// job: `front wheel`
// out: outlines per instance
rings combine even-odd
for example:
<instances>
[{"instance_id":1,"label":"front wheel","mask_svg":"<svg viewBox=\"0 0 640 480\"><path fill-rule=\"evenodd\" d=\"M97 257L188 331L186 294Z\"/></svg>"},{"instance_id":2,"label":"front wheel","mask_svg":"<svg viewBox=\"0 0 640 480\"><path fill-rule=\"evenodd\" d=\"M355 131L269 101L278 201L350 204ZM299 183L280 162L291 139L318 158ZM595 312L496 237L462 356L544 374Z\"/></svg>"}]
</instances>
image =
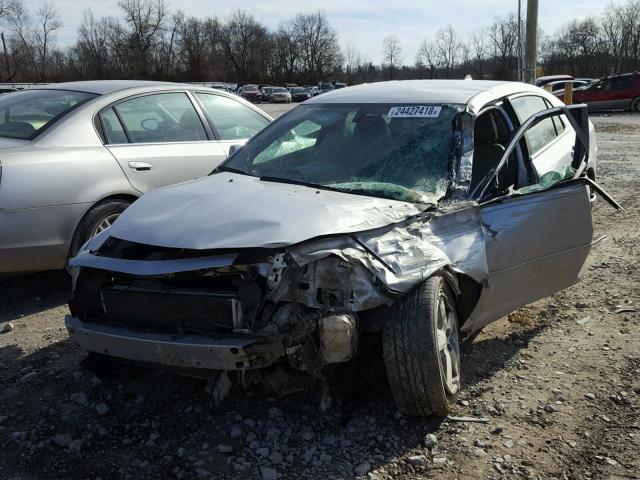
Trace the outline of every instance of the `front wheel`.
<instances>
[{"instance_id":1,"label":"front wheel","mask_svg":"<svg viewBox=\"0 0 640 480\"><path fill-rule=\"evenodd\" d=\"M457 400L460 388L460 355L457 304L455 294L442 276L434 275L402 300L393 305L383 330L383 353L388 379L396 405L401 412L408 415L422 417L432 415L444 416L450 413Z\"/></svg>"},{"instance_id":2,"label":"front wheel","mask_svg":"<svg viewBox=\"0 0 640 480\"><path fill-rule=\"evenodd\" d=\"M632 102L631 107L631 111L636 113L640 113L640 97L636 97Z\"/></svg>"}]
</instances>

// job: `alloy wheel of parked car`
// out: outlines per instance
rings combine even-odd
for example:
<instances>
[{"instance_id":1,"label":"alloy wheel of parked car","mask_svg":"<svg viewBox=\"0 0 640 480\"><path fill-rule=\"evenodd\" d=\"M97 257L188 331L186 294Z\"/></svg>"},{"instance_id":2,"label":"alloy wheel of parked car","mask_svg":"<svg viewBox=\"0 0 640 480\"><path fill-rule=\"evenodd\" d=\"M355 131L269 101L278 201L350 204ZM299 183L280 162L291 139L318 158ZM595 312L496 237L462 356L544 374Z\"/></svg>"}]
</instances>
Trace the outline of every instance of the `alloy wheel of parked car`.
<instances>
[{"instance_id":1,"label":"alloy wheel of parked car","mask_svg":"<svg viewBox=\"0 0 640 480\"><path fill-rule=\"evenodd\" d=\"M383 329L383 350L388 379L396 405L402 413L414 416L447 415L455 404L460 390L460 354L458 324L458 315L455 295L443 277L435 274L407 297L394 305Z\"/></svg>"},{"instance_id":2,"label":"alloy wheel of parked car","mask_svg":"<svg viewBox=\"0 0 640 480\"><path fill-rule=\"evenodd\" d=\"M636 97L632 102L631 109L633 112L640 113L640 97Z\"/></svg>"},{"instance_id":3,"label":"alloy wheel of parked car","mask_svg":"<svg viewBox=\"0 0 640 480\"><path fill-rule=\"evenodd\" d=\"M110 227L120 215L118 212L113 214L109 215L102 220L94 229L91 233L88 238L92 238L103 231Z\"/></svg>"},{"instance_id":4,"label":"alloy wheel of parked car","mask_svg":"<svg viewBox=\"0 0 640 480\"><path fill-rule=\"evenodd\" d=\"M101 202L94 206L83 218L77 228L72 241L69 253L69 258L75 256L84 243L110 226L117 218L130 204L127 200L113 199Z\"/></svg>"}]
</instances>

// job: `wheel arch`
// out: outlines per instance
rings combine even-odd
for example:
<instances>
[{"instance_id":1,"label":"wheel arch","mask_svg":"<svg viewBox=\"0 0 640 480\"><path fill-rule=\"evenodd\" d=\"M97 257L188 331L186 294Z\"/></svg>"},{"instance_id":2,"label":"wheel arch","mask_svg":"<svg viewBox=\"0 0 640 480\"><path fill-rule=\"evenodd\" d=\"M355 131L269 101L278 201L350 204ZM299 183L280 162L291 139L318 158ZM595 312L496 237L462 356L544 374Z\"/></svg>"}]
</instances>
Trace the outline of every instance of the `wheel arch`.
<instances>
[{"instance_id":1,"label":"wheel arch","mask_svg":"<svg viewBox=\"0 0 640 480\"><path fill-rule=\"evenodd\" d=\"M432 274L442 276L456 295L459 315L459 328L463 325L470 316L478 302L479 301L483 286L478 282L466 274L455 272L450 266L446 266Z\"/></svg>"},{"instance_id":2,"label":"wheel arch","mask_svg":"<svg viewBox=\"0 0 640 480\"><path fill-rule=\"evenodd\" d=\"M127 202L132 203L140 197L127 193L117 193L108 195L90 204L85 210L82 215L75 224L71 237L68 242L67 259L70 256L74 240L79 227L93 209L103 203L114 200L126 201Z\"/></svg>"}]
</instances>

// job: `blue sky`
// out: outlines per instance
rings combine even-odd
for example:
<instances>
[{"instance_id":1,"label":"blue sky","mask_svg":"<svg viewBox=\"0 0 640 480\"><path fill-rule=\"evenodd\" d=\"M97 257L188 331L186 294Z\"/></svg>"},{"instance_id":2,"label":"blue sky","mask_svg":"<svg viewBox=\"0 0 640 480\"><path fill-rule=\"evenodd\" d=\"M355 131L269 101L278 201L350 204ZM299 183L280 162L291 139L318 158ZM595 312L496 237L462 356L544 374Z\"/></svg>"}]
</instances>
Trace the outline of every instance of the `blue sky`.
<instances>
[{"instance_id":1,"label":"blue sky","mask_svg":"<svg viewBox=\"0 0 640 480\"><path fill-rule=\"evenodd\" d=\"M490 24L494 18L516 10L518 0L392 0L318 0L310 2L302 2L294 0L174 0L167 2L172 10L182 9L186 14L197 16L215 15L224 18L235 8L245 9L268 26L274 28L282 21L299 12L310 12L320 8L326 12L332 24L338 31L342 48L348 42L353 42L359 51L375 63L381 61L382 39L387 35L395 35L400 39L403 49L405 63L412 64L419 44L426 37L431 37L437 30L451 23L459 33L465 35L483 25ZM599 13L609 4L609 0L540 0L539 25L545 32L550 33L569 20ZM64 24L58 35L58 44L64 46L73 42L85 9L90 9L98 16L119 16L116 0L53 0ZM38 0L26 0L25 5L38 5ZM615 4L623 0L614 0Z\"/></svg>"}]
</instances>

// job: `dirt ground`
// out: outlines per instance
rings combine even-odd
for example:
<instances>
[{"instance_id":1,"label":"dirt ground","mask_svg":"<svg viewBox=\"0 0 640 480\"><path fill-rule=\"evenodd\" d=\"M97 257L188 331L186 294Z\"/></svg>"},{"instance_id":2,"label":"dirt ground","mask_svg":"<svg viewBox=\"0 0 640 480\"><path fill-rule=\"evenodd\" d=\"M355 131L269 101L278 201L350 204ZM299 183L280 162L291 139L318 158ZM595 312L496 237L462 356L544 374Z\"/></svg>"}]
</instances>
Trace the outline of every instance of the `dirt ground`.
<instances>
[{"instance_id":1,"label":"dirt ground","mask_svg":"<svg viewBox=\"0 0 640 480\"><path fill-rule=\"evenodd\" d=\"M10 321L9 331L0 335L0 479L225 478L274 478L467 479L639 479L640 473L640 222L638 189L640 177L640 115L621 114L591 117L597 128L599 145L598 180L627 210L617 213L600 199L595 206L596 237L609 235L593 252L585 280L579 285L519 310L485 329L463 356L463 391L454 415L480 420L484 423L432 419L418 420L402 417L394 407L384 374L376 363L368 366L350 389L337 387L335 406L324 415L318 411L318 392L300 393L280 398L268 398L257 388L236 392L216 408L202 381L132 367L102 371L68 340L63 324L70 281L63 272L0 278L0 329Z\"/></svg>"}]
</instances>

